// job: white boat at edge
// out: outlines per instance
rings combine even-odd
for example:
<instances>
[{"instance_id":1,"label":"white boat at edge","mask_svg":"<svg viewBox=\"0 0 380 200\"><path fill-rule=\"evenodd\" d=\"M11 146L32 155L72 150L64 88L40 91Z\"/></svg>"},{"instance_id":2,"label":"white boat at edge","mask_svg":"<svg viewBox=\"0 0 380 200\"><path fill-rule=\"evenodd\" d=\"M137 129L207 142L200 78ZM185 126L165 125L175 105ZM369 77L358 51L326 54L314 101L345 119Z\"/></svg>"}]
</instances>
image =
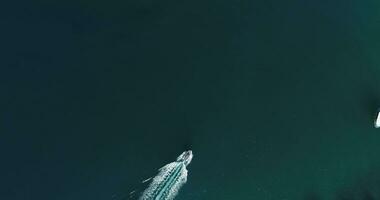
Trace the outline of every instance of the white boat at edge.
<instances>
[{"instance_id":1,"label":"white boat at edge","mask_svg":"<svg viewBox=\"0 0 380 200\"><path fill-rule=\"evenodd\" d=\"M375 128L379 128L380 126L380 110L378 110L376 120L375 118L374 124Z\"/></svg>"}]
</instances>

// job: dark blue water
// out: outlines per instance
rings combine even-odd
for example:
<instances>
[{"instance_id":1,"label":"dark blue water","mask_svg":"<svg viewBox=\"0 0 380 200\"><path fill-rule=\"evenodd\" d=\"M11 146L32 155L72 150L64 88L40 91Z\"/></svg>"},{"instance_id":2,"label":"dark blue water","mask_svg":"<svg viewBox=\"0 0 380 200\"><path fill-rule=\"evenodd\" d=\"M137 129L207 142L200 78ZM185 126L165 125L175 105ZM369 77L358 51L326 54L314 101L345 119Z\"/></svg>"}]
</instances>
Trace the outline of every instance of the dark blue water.
<instances>
[{"instance_id":1,"label":"dark blue water","mask_svg":"<svg viewBox=\"0 0 380 200\"><path fill-rule=\"evenodd\" d=\"M195 157L189 167L188 181L177 198L185 200L242 199L280 200L357 199L380 199L380 131L373 128L373 118L380 101L380 3L374 0L349 1L196 1L48 1L41 0L0 3L0 156L0 199L13 200L85 200L121 200L136 188L141 188L140 181L155 174L157 169L174 160L183 150L192 149Z\"/></svg>"}]
</instances>

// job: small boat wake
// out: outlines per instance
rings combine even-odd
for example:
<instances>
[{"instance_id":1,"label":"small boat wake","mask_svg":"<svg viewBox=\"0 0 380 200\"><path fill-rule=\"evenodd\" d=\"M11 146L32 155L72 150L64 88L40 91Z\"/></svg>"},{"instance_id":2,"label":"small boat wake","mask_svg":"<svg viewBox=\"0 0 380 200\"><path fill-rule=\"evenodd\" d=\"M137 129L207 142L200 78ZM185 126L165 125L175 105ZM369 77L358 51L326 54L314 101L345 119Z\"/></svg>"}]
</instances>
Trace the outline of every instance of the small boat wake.
<instances>
[{"instance_id":1,"label":"small boat wake","mask_svg":"<svg viewBox=\"0 0 380 200\"><path fill-rule=\"evenodd\" d=\"M191 150L183 152L179 157L178 156L176 161L170 163L159 169L159 173L153 178L150 184L147 189L146 188L139 200L173 200L182 186L186 183L187 180L188 170L186 169L187 165L191 162L193 155ZM150 180L150 179L143 181L146 182Z\"/></svg>"}]
</instances>

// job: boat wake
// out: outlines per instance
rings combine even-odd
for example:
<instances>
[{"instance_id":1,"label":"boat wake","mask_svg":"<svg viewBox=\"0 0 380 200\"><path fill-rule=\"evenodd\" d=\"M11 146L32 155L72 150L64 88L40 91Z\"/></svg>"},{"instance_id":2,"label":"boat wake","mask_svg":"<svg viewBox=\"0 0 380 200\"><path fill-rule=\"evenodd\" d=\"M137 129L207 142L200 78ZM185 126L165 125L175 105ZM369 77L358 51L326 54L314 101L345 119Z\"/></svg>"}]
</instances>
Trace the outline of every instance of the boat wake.
<instances>
[{"instance_id":1,"label":"boat wake","mask_svg":"<svg viewBox=\"0 0 380 200\"><path fill-rule=\"evenodd\" d=\"M178 157L176 161L170 163L159 169L159 173L152 180L152 181L148 187L143 193L139 200L170 200L174 199L181 187L185 184L187 180L188 170L186 169L187 165L191 162L193 155L191 150L184 152Z\"/></svg>"}]
</instances>

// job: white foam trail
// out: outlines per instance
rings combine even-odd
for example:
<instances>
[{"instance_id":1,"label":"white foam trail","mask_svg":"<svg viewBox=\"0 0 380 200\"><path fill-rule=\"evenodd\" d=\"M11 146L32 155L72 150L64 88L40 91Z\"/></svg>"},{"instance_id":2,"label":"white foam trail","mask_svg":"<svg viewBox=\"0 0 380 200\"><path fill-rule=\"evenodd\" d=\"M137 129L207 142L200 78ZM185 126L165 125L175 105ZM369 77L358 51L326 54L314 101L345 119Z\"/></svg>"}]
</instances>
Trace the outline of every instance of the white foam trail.
<instances>
[{"instance_id":1,"label":"white foam trail","mask_svg":"<svg viewBox=\"0 0 380 200\"><path fill-rule=\"evenodd\" d=\"M154 177L149 187L145 190L139 200L170 200L174 199L181 187L186 183L187 179L188 171L186 167L191 161L193 156L192 151L185 151L179 156L175 162L171 162L160 169L158 175Z\"/></svg>"},{"instance_id":2,"label":"white foam trail","mask_svg":"<svg viewBox=\"0 0 380 200\"><path fill-rule=\"evenodd\" d=\"M147 182L152 179L152 177L149 178L144 180L141 182L143 183Z\"/></svg>"}]
</instances>

